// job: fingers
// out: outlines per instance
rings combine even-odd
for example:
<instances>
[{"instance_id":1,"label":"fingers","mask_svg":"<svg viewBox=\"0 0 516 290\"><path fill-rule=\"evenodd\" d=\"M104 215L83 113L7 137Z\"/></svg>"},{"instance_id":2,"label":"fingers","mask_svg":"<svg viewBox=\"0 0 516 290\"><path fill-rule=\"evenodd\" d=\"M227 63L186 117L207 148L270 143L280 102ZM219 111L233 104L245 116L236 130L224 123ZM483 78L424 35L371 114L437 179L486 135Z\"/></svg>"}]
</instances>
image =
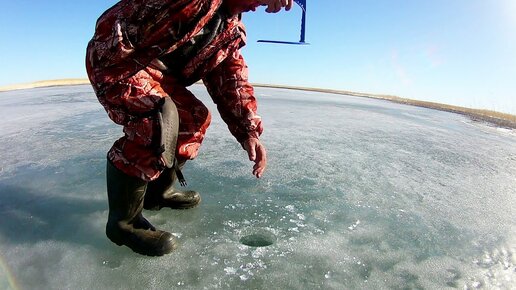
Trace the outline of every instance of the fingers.
<instances>
[{"instance_id":1,"label":"fingers","mask_svg":"<svg viewBox=\"0 0 516 290\"><path fill-rule=\"evenodd\" d=\"M257 139L249 139L245 141L244 140L243 146L247 153L250 161L254 161L256 158L256 146L255 141Z\"/></svg>"},{"instance_id":2,"label":"fingers","mask_svg":"<svg viewBox=\"0 0 516 290\"><path fill-rule=\"evenodd\" d=\"M282 0L282 7L285 7L285 10L288 11L292 8L293 4L294 1L292 0Z\"/></svg>"},{"instance_id":3,"label":"fingers","mask_svg":"<svg viewBox=\"0 0 516 290\"><path fill-rule=\"evenodd\" d=\"M284 6L285 8L285 10L288 11L292 8L293 4L293 0L268 0L270 1L265 1L264 5L265 4L267 5L267 9L265 11L269 13L276 13L280 11Z\"/></svg>"},{"instance_id":4,"label":"fingers","mask_svg":"<svg viewBox=\"0 0 516 290\"><path fill-rule=\"evenodd\" d=\"M255 161L256 157L256 149L254 145L249 145L249 149L247 150L249 159L251 161Z\"/></svg>"},{"instance_id":5,"label":"fingers","mask_svg":"<svg viewBox=\"0 0 516 290\"><path fill-rule=\"evenodd\" d=\"M258 178L260 178L263 174L266 168L267 164L267 160L265 147L263 145L259 144L257 147L256 151L256 155L255 164L253 167L253 175L254 175Z\"/></svg>"},{"instance_id":6,"label":"fingers","mask_svg":"<svg viewBox=\"0 0 516 290\"><path fill-rule=\"evenodd\" d=\"M280 8L278 10L278 1L271 1L268 5L265 11L268 13L276 13L278 12Z\"/></svg>"},{"instance_id":7,"label":"fingers","mask_svg":"<svg viewBox=\"0 0 516 290\"><path fill-rule=\"evenodd\" d=\"M257 178L261 178L263 175L264 170L265 172L265 166L255 165L253 168L253 175L257 177Z\"/></svg>"},{"instance_id":8,"label":"fingers","mask_svg":"<svg viewBox=\"0 0 516 290\"><path fill-rule=\"evenodd\" d=\"M255 175L258 179L262 176L265 170L267 163L266 149L257 138L252 138L244 141L243 146L246 151L247 151L250 161L254 161L253 171L253 175Z\"/></svg>"}]
</instances>

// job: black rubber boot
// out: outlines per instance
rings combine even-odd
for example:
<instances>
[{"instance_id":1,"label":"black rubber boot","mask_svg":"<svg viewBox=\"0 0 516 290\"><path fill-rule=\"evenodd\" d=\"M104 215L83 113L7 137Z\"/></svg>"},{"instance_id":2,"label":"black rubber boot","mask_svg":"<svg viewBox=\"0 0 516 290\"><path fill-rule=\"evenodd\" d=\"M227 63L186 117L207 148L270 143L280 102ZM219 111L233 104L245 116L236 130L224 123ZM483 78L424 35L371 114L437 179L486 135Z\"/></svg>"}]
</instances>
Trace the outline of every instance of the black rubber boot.
<instances>
[{"instance_id":1,"label":"black rubber boot","mask_svg":"<svg viewBox=\"0 0 516 290\"><path fill-rule=\"evenodd\" d=\"M178 246L175 237L171 234L167 232L155 229L141 214L147 185L148 183L137 178L126 175L108 161L107 164L107 187L109 206L109 215L106 227L106 235L112 242L120 246L125 245L137 253L150 256L161 256L171 252Z\"/></svg>"},{"instance_id":2,"label":"black rubber boot","mask_svg":"<svg viewBox=\"0 0 516 290\"><path fill-rule=\"evenodd\" d=\"M175 209L188 209L196 206L201 202L201 197L199 193L191 190L181 191L174 187L174 183L178 178L175 170L167 168L161 174L158 179L148 183L147 193L145 197L144 208L150 210L158 210L164 207ZM178 166L181 170L185 163L183 163Z\"/></svg>"}]
</instances>

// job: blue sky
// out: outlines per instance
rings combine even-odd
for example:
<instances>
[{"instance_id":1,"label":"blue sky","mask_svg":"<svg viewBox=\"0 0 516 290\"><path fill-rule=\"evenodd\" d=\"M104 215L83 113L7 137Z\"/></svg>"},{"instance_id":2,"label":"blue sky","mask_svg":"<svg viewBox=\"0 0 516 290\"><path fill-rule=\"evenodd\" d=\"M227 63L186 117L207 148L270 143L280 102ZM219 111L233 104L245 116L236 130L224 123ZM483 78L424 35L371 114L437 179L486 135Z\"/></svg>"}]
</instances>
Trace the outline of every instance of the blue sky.
<instances>
[{"instance_id":1,"label":"blue sky","mask_svg":"<svg viewBox=\"0 0 516 290\"><path fill-rule=\"evenodd\" d=\"M308 0L307 37L308 46L288 46L256 43L258 39L298 40L301 10L298 6L289 12L272 15L261 10L243 15L248 32L248 45L242 50L250 68L251 82L336 89L385 94L477 108L489 109L516 114L516 16L516 0L485 1L481 0L381 1ZM0 47L0 86L10 84L49 79L85 77L84 58L86 44L92 35L96 19L103 11L116 2L107 0L73 1L54 0L50 1L19 0L15 1L1 0L3 14L0 18L0 34L2 39Z\"/></svg>"}]
</instances>

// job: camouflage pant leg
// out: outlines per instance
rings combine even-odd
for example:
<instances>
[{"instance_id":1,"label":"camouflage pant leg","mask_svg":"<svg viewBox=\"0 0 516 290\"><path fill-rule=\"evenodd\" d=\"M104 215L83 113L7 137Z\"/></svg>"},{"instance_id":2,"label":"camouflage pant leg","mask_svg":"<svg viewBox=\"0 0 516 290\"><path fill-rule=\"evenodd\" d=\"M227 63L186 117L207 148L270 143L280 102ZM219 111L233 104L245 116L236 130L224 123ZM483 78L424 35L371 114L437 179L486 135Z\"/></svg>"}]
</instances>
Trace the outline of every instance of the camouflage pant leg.
<instances>
[{"instance_id":1,"label":"camouflage pant leg","mask_svg":"<svg viewBox=\"0 0 516 290\"><path fill-rule=\"evenodd\" d=\"M134 103L146 103L155 102L156 97L170 97L177 106L180 120L178 141L176 151L176 157L181 161L195 158L211 120L210 112L193 94L171 77L164 77L161 73L151 70L147 70L138 74L130 80L116 86L108 92L105 99L100 102L105 106L109 116L116 122L124 125L124 136L115 142L108 153L108 159L119 169L128 175L138 177L147 181L156 180L164 168L164 162L158 149L160 140L161 132L157 118L153 115L135 118L127 109L134 107ZM125 98L124 102L116 102L119 97ZM153 89L151 91L142 90L146 87ZM123 106L125 101L131 104ZM136 115L142 115L138 110Z\"/></svg>"},{"instance_id":2,"label":"camouflage pant leg","mask_svg":"<svg viewBox=\"0 0 516 290\"><path fill-rule=\"evenodd\" d=\"M163 88L171 97L177 107L180 121L179 128L179 133L176 151L176 157L180 163L181 162L192 159L196 157L201 144L204 138L206 131L210 124L211 120L211 114L207 107L188 90L182 85L178 84L174 78L168 76L163 79L162 86Z\"/></svg>"}]
</instances>

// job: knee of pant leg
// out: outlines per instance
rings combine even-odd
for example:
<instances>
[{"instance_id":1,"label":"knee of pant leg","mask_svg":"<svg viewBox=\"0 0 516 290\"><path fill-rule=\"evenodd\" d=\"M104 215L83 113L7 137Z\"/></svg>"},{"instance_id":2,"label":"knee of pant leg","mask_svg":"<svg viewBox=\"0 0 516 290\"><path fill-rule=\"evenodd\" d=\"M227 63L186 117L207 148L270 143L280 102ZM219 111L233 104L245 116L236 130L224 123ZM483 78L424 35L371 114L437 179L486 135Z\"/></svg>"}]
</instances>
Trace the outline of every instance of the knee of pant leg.
<instances>
[{"instance_id":1,"label":"knee of pant leg","mask_svg":"<svg viewBox=\"0 0 516 290\"><path fill-rule=\"evenodd\" d=\"M178 162L183 162L187 160L192 160L196 158L199 152L199 149L201 145L202 140L198 140L200 141L183 144L181 144L178 148L176 154Z\"/></svg>"},{"instance_id":2,"label":"knee of pant leg","mask_svg":"<svg viewBox=\"0 0 516 290\"><path fill-rule=\"evenodd\" d=\"M209 110L203 103L199 101L199 102L196 103L192 112L192 116L194 120L194 122L197 126L197 131L202 133L203 135L209 126L211 122L211 114Z\"/></svg>"},{"instance_id":3,"label":"knee of pant leg","mask_svg":"<svg viewBox=\"0 0 516 290\"><path fill-rule=\"evenodd\" d=\"M201 124L200 125L199 131L203 134L204 134L211 123L211 114L208 108L204 107L205 111L203 111L200 117L200 122L197 124Z\"/></svg>"},{"instance_id":4,"label":"knee of pant leg","mask_svg":"<svg viewBox=\"0 0 516 290\"><path fill-rule=\"evenodd\" d=\"M211 121L211 114L207 108L205 108L205 111L198 110L194 117L196 122L185 124L180 122L180 133L178 137L176 156L178 160L190 160L196 158L198 152Z\"/></svg>"}]
</instances>

